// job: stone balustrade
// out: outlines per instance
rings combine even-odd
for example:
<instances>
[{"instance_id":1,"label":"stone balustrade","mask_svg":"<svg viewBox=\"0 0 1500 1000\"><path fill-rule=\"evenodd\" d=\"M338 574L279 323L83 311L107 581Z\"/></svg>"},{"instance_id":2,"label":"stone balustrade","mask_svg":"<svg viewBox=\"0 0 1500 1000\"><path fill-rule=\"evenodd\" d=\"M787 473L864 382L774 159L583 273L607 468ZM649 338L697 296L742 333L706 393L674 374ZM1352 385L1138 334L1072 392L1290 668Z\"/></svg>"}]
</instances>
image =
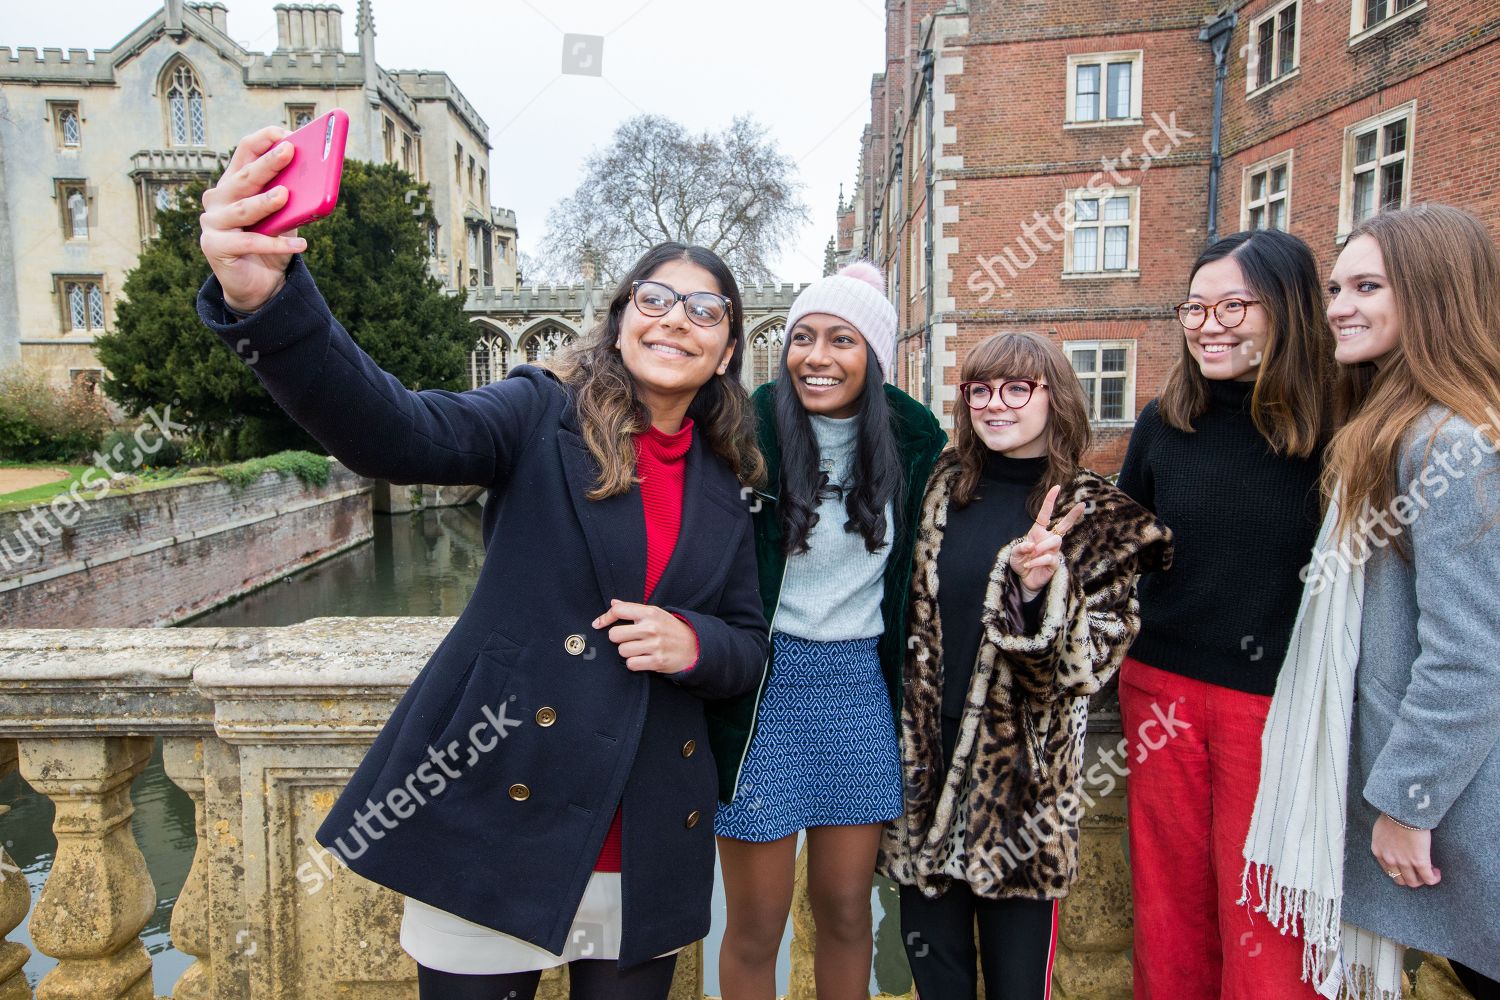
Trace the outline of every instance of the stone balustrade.
<instances>
[{"instance_id":1,"label":"stone balustrade","mask_svg":"<svg viewBox=\"0 0 1500 1000\"><path fill-rule=\"evenodd\" d=\"M25 878L0 878L0 1000L32 998L22 970L31 952L4 937L28 918L32 943L58 963L35 987L36 1000L153 1000L152 963L140 936L157 902L151 874L131 832L131 783L147 765L155 737L162 737L164 771L193 801L197 839L194 861L172 913L169 932L175 948L194 960L171 989L174 1000L321 1000L344 995L369 1000L416 1000L415 965L398 945L402 898L344 869L312 837L381 725L453 622L438 618L320 618L287 628L0 630L0 776L14 768L55 806L56 856L34 908ZM1056 984L1058 997L1119 1000L1130 997L1130 916L1122 781L1099 788L1085 816L1083 875L1063 910ZM794 927L792 998L813 998L812 921L800 865ZM701 944L682 952L671 1000L703 1000ZM1441 964L1425 966L1418 987L1422 1000L1462 996ZM1101 709L1091 732L1090 758L1119 741L1117 716ZM546 975L540 997L565 998L564 971ZM0 849L0 874L17 871Z\"/></svg>"}]
</instances>

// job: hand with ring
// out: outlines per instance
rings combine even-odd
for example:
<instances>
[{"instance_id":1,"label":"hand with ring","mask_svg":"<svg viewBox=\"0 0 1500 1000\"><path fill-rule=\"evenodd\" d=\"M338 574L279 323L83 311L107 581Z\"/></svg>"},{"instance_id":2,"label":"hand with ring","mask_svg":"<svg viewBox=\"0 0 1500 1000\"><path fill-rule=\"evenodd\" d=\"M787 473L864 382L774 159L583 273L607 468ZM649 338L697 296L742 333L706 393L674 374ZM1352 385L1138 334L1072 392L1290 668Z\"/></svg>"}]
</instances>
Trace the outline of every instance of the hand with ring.
<instances>
[{"instance_id":1,"label":"hand with ring","mask_svg":"<svg viewBox=\"0 0 1500 1000\"><path fill-rule=\"evenodd\" d=\"M1048 585L1061 561L1061 546L1063 536L1080 522L1084 514L1084 504L1076 504L1052 528L1048 528L1061 487L1055 485L1047 493L1036 519L1024 540L1013 548L1009 557L1009 564L1025 591L1032 593L1040 592Z\"/></svg>"},{"instance_id":2,"label":"hand with ring","mask_svg":"<svg viewBox=\"0 0 1500 1000\"><path fill-rule=\"evenodd\" d=\"M1432 834L1430 830L1414 829L1398 823L1383 813L1377 820L1372 831L1371 850L1381 869L1399 885L1411 889L1437 884L1441 879L1441 872L1431 861Z\"/></svg>"}]
</instances>

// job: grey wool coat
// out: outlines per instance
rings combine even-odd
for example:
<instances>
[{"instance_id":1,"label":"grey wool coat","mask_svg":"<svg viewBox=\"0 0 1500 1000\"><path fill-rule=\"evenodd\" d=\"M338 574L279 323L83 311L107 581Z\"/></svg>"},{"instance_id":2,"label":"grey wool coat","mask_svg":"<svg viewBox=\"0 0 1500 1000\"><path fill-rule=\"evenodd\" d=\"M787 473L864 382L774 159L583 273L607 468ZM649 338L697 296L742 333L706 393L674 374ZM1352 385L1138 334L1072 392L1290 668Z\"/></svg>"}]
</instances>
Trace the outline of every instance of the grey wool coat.
<instances>
[{"instance_id":1,"label":"grey wool coat","mask_svg":"<svg viewBox=\"0 0 1500 1000\"><path fill-rule=\"evenodd\" d=\"M1388 521L1395 526L1409 518L1410 563L1391 547L1377 548L1366 569L1349 781L1343 919L1412 947L1457 960L1493 978L1500 978L1500 697L1500 523L1500 457L1492 451L1500 440L1500 413L1492 426L1477 428L1443 408L1433 407L1408 435L1396 488L1413 502L1405 510L1399 495ZM1370 852L1372 828L1381 811L1407 825L1432 830L1432 858L1442 877L1438 885L1409 889L1394 883Z\"/></svg>"}]
</instances>

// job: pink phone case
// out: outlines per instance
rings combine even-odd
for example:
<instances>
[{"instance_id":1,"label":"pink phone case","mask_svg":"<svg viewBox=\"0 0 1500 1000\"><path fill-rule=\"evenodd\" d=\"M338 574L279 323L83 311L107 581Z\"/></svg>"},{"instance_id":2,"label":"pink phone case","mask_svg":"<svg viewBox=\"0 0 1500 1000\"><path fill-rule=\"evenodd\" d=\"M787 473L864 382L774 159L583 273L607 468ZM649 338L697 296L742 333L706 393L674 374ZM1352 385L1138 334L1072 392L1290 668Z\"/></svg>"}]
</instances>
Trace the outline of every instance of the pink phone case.
<instances>
[{"instance_id":1,"label":"pink phone case","mask_svg":"<svg viewBox=\"0 0 1500 1000\"><path fill-rule=\"evenodd\" d=\"M292 161L262 189L267 190L282 184L288 189L288 197L283 207L249 228L250 232L275 236L306 223L327 216L335 207L340 186L349 119L345 110L336 108L293 132L285 139L293 145Z\"/></svg>"}]
</instances>

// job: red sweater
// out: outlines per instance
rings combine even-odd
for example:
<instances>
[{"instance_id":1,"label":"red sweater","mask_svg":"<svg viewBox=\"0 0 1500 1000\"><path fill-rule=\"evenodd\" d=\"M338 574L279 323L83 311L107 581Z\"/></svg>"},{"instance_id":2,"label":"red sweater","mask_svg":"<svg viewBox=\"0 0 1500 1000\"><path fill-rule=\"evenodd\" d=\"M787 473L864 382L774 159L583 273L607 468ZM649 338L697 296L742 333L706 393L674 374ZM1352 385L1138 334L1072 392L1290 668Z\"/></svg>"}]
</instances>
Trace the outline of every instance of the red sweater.
<instances>
[{"instance_id":1,"label":"red sweater","mask_svg":"<svg viewBox=\"0 0 1500 1000\"><path fill-rule=\"evenodd\" d=\"M634 437L645 520L647 549L644 599L649 599L674 550L680 528L685 475L686 455L691 445L693 421L686 418L679 432L670 435L652 427ZM621 812L618 807L594 870L605 872L619 872L621 868Z\"/></svg>"}]
</instances>

